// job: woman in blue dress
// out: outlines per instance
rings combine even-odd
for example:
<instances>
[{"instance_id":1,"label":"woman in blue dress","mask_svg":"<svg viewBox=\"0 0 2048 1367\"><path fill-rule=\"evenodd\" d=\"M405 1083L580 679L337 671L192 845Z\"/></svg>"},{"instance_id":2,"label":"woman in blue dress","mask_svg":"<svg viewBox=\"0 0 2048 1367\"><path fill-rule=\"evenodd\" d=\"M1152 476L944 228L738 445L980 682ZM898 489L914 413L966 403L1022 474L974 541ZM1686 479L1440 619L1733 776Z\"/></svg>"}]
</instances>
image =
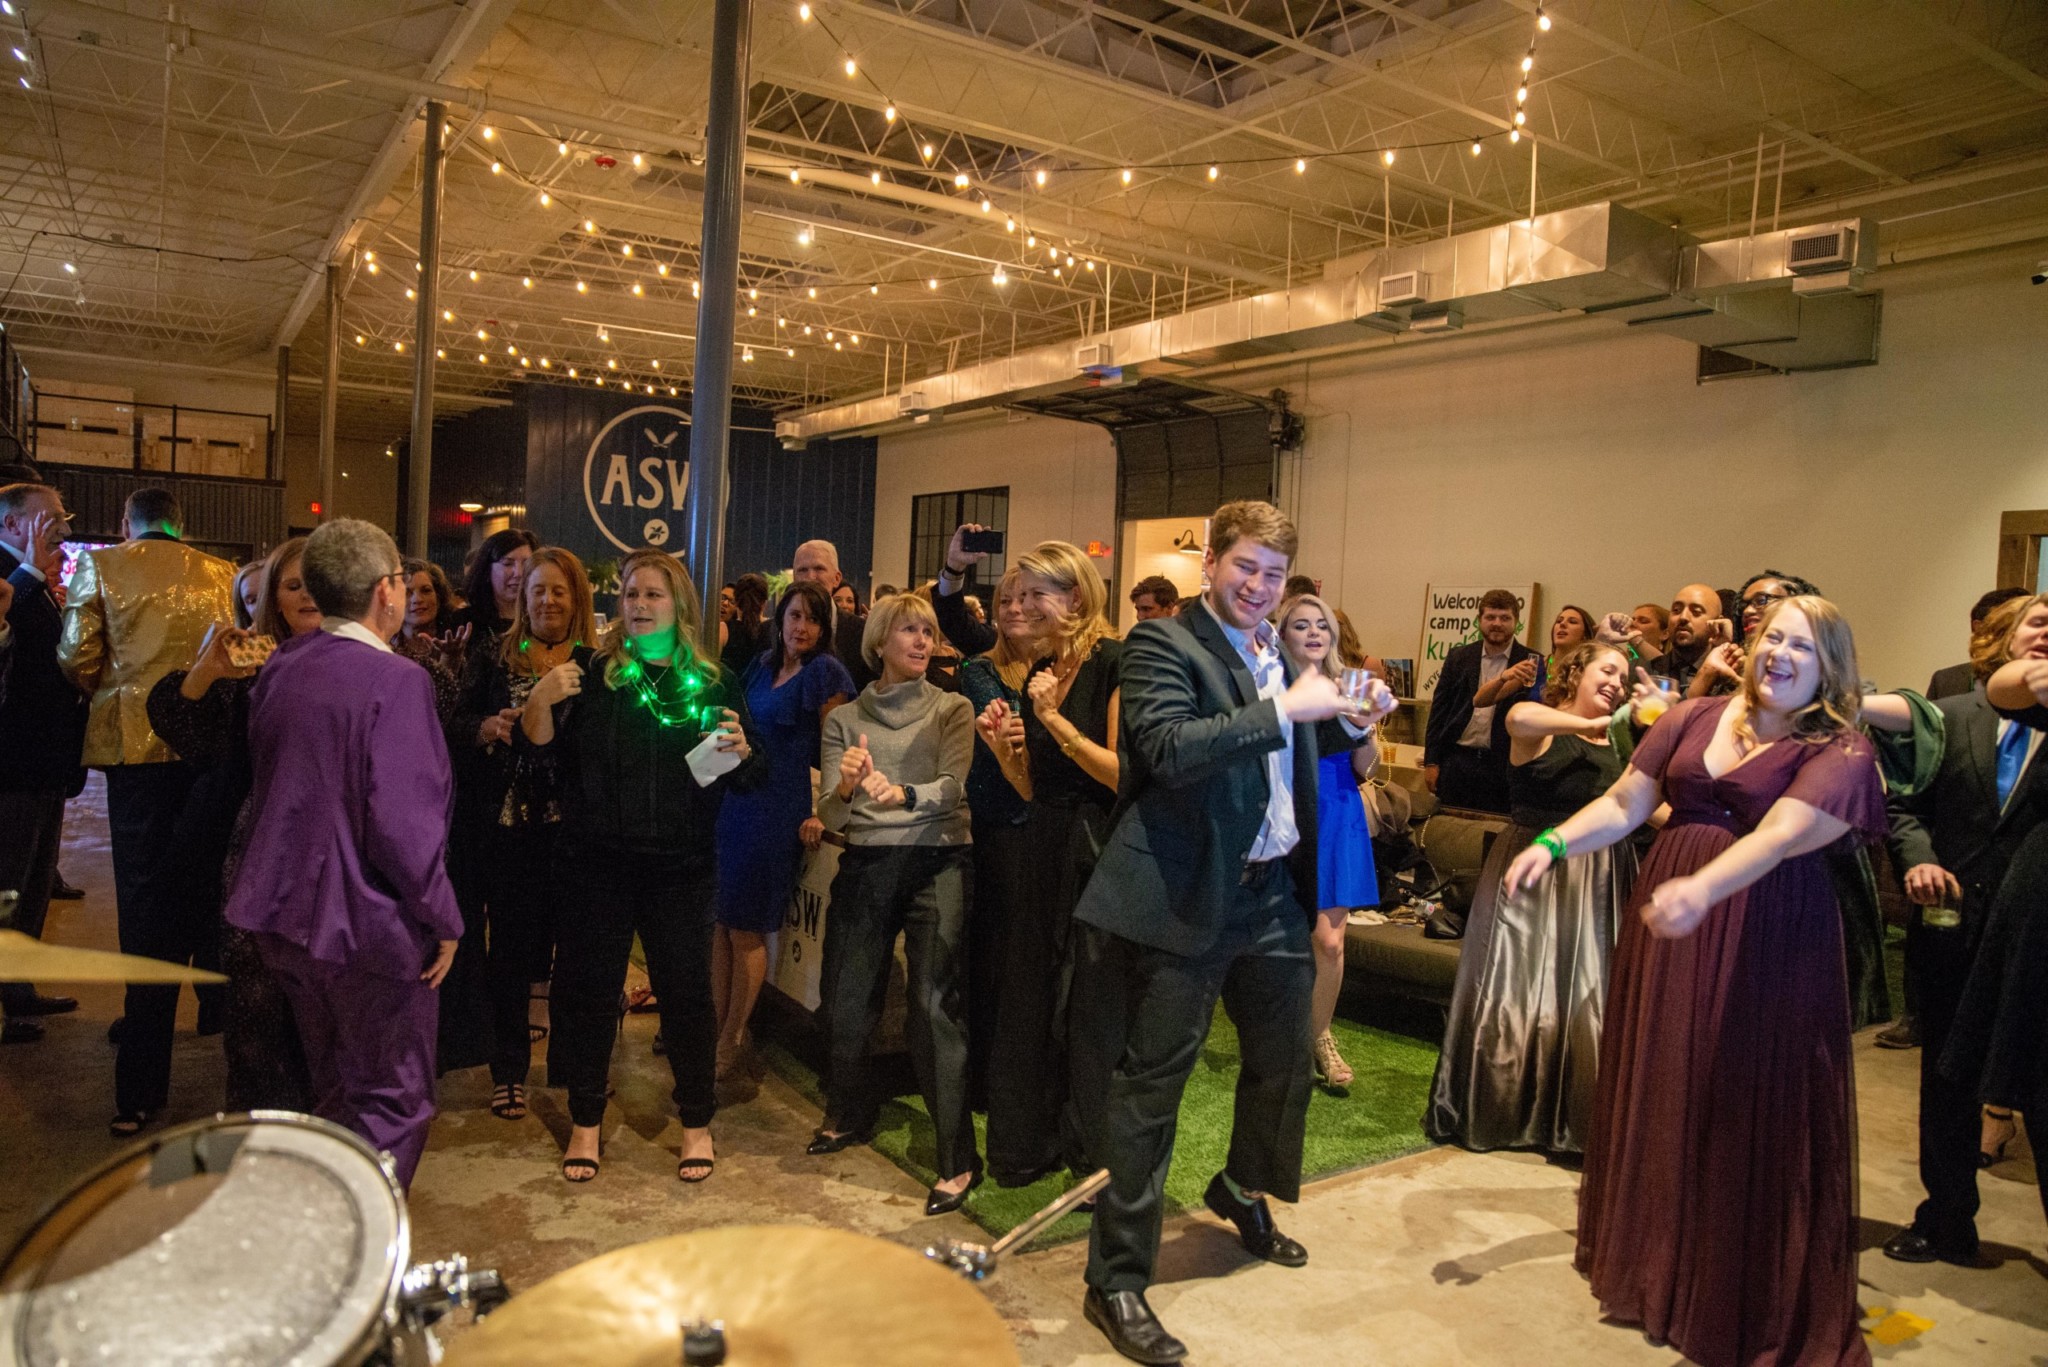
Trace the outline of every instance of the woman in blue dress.
<instances>
[{"instance_id":1,"label":"woman in blue dress","mask_svg":"<svg viewBox=\"0 0 2048 1367\"><path fill-rule=\"evenodd\" d=\"M1379 761L1376 728L1368 727L1362 738L1355 737L1334 719L1319 726L1318 821L1318 913L1312 929L1316 966L1312 1014L1315 1071L1328 1087L1348 1087L1354 1074L1339 1052L1331 1028L1343 980L1345 926L1351 908L1378 904L1379 896L1371 843L1359 782L1374 773ZM1317 669L1337 677L1338 616L1320 597L1304 594L1286 601L1277 617L1282 648L1297 670Z\"/></svg>"},{"instance_id":2,"label":"woman in blue dress","mask_svg":"<svg viewBox=\"0 0 2048 1367\"><path fill-rule=\"evenodd\" d=\"M766 938L781 926L805 850L817 848L821 827L814 821L812 771L818 760L823 717L858 692L847 668L830 651L831 602L821 587L800 581L784 592L773 615L767 649L746 667L741 682L769 762L769 780L754 791L729 793L718 819L717 915L712 972L714 1006L718 1021L718 1076L728 1077L735 1065L768 968Z\"/></svg>"}]
</instances>

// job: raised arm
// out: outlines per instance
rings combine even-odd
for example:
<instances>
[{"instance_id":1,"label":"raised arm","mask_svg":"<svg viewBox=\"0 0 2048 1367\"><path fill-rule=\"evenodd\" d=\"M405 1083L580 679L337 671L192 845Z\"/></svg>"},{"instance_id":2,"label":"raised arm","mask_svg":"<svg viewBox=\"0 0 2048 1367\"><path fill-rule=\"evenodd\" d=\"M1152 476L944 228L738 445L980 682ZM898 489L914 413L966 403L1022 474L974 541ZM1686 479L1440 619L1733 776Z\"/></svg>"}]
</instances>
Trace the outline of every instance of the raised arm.
<instances>
[{"instance_id":1,"label":"raised arm","mask_svg":"<svg viewBox=\"0 0 2048 1367\"><path fill-rule=\"evenodd\" d=\"M1755 829L1735 841L1696 873L1660 884L1643 910L1644 921L1654 935L1670 938L1681 937L1695 930L1711 907L1758 881L1783 861L1824 848L1851 830L1849 823L1798 799L1783 796L1775 802Z\"/></svg>"},{"instance_id":2,"label":"raised arm","mask_svg":"<svg viewBox=\"0 0 2048 1367\"><path fill-rule=\"evenodd\" d=\"M2024 658L2011 661L1997 669L1986 682L1987 698L1995 708L2008 713L2024 713L2048 708L2048 660ZM2024 718L2014 718L2038 727L2048 726L2048 720L2040 721Z\"/></svg>"},{"instance_id":3,"label":"raised arm","mask_svg":"<svg viewBox=\"0 0 2048 1367\"><path fill-rule=\"evenodd\" d=\"M1613 719L1606 715L1590 718L1532 701L1523 701L1515 704L1508 712L1505 723L1510 736L1517 739L1534 740L1563 735L1574 735L1596 740L1606 735Z\"/></svg>"}]
</instances>

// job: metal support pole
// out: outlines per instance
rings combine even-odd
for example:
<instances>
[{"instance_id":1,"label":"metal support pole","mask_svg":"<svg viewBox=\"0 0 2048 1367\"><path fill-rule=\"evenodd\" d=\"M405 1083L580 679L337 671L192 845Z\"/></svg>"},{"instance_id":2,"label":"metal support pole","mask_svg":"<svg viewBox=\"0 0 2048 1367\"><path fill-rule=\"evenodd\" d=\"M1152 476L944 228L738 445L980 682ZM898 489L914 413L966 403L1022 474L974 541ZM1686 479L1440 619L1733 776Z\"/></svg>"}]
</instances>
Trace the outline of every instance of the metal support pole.
<instances>
[{"instance_id":1,"label":"metal support pole","mask_svg":"<svg viewBox=\"0 0 2048 1367\"><path fill-rule=\"evenodd\" d=\"M685 519L685 560L707 604L713 601L722 581L740 217L743 195L745 100L748 83L751 0L716 0L712 41L700 263L701 289L693 379L690 477Z\"/></svg>"},{"instance_id":2,"label":"metal support pole","mask_svg":"<svg viewBox=\"0 0 2048 1367\"><path fill-rule=\"evenodd\" d=\"M446 106L432 100L425 105L425 130L422 147L421 222L416 310L413 345L414 372L413 403L407 465L408 482L403 543L407 554L424 560L428 551L438 303L438 282Z\"/></svg>"},{"instance_id":3,"label":"metal support pole","mask_svg":"<svg viewBox=\"0 0 2048 1367\"><path fill-rule=\"evenodd\" d=\"M273 480L281 479L284 464L287 429L287 411L289 400L290 346L278 346L277 351L277 374L271 449L268 455L266 477Z\"/></svg>"},{"instance_id":4,"label":"metal support pole","mask_svg":"<svg viewBox=\"0 0 2048 1367\"><path fill-rule=\"evenodd\" d=\"M338 375L341 332L340 311L342 294L343 266L338 261L327 264L326 299L326 330L319 443L319 489L320 517L323 521L336 516L336 432L338 397Z\"/></svg>"}]
</instances>

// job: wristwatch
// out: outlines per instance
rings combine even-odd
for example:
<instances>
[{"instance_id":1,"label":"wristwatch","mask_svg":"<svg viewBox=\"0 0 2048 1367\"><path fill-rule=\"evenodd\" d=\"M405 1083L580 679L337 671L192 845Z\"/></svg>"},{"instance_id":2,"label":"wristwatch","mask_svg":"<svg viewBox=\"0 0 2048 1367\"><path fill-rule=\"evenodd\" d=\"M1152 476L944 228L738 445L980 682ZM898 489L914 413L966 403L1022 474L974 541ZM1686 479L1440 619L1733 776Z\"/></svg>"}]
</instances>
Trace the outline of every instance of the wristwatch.
<instances>
[{"instance_id":1,"label":"wristwatch","mask_svg":"<svg viewBox=\"0 0 2048 1367\"><path fill-rule=\"evenodd\" d=\"M906 810L914 808L916 800L915 788L910 785L900 785L903 796L903 805Z\"/></svg>"}]
</instances>

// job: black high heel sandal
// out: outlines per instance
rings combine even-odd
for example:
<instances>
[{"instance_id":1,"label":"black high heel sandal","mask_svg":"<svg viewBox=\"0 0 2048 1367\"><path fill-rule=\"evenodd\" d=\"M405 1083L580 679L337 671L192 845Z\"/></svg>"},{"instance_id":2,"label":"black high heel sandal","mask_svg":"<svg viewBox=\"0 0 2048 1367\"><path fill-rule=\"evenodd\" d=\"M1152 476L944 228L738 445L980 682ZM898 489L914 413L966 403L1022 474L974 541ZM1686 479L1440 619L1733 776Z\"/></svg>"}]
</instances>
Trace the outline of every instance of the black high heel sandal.
<instances>
[{"instance_id":1,"label":"black high heel sandal","mask_svg":"<svg viewBox=\"0 0 2048 1367\"><path fill-rule=\"evenodd\" d=\"M2004 1160L2008 1149L2017 1132L2016 1125L1998 1145L1995 1150L1980 1150L1977 1156L1979 1169L1987 1169ZM1998 1110L1985 1106L1983 1113L1985 1117L2006 1125L2014 1125L2015 1116L2012 1110Z\"/></svg>"},{"instance_id":2,"label":"black high heel sandal","mask_svg":"<svg viewBox=\"0 0 2048 1367\"><path fill-rule=\"evenodd\" d=\"M494 1116L507 1120L521 1120L528 1114L524 1086L519 1084L503 1084L494 1088L489 1108Z\"/></svg>"}]
</instances>

